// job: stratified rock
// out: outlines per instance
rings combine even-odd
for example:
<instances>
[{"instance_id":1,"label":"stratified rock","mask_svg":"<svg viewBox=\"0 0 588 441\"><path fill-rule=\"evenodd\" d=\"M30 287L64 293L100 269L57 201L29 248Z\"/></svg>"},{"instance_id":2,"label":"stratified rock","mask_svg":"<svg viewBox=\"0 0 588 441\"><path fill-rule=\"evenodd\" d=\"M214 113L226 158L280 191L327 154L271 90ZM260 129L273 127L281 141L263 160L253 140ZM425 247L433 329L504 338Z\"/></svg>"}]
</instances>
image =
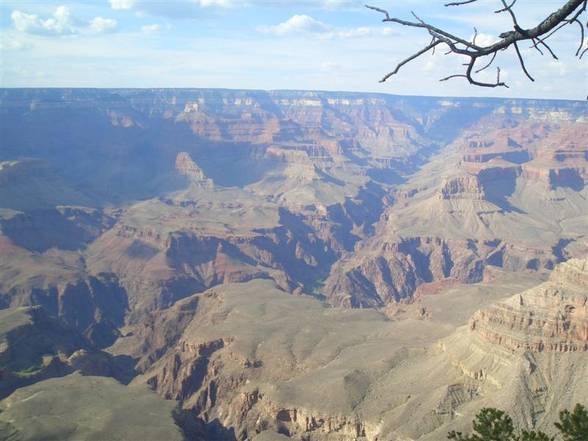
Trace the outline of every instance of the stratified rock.
<instances>
[{"instance_id":1,"label":"stratified rock","mask_svg":"<svg viewBox=\"0 0 588 441\"><path fill-rule=\"evenodd\" d=\"M491 307L477 312L470 321L470 328L487 341L517 352L588 352L588 259L573 259L558 266L552 273L548 282L524 292Z\"/></svg>"},{"instance_id":2,"label":"stratified rock","mask_svg":"<svg viewBox=\"0 0 588 441\"><path fill-rule=\"evenodd\" d=\"M205 188L212 188L214 184L213 184L212 180L207 178L202 169L194 162L189 153L185 152L179 152L176 158L176 168L180 174L184 175L189 178L192 183L196 184Z\"/></svg>"}]
</instances>

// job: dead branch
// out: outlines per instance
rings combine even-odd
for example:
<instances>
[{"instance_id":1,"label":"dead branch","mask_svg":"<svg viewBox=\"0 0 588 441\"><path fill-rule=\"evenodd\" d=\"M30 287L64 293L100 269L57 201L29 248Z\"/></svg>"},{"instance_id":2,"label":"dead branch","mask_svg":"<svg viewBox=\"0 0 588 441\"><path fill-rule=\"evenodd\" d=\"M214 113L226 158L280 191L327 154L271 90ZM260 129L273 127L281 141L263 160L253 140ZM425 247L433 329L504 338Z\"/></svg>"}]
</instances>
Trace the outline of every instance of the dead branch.
<instances>
[{"instance_id":1,"label":"dead branch","mask_svg":"<svg viewBox=\"0 0 588 441\"><path fill-rule=\"evenodd\" d=\"M463 64L466 68L465 73L451 75L440 80L445 81L455 78L466 78L471 85L483 87L509 87L500 78L501 69L497 66L497 76L495 82L484 82L476 79L472 76L481 72L491 66L499 52L508 50L512 45L523 72L531 81L535 81L526 66L524 57L519 48L518 42L528 41L532 43L531 48L535 48L540 54L544 54L539 46L545 48L554 59L558 58L546 41L550 37L566 26L576 23L580 26L580 42L575 54L580 59L588 50L585 40L585 24L578 19L587 9L588 0L566 0L562 6L532 28L524 29L520 27L514 7L518 0L511 0L509 4L504 0L499 0L502 7L494 12L510 14L513 29L500 34L497 42L483 47L477 43L478 30L474 27L474 36L469 40L458 36L425 21L411 11L412 15L416 21L405 20L391 16L387 10L369 5L364 6L384 15L383 22L394 23L409 27L425 29L433 38L427 46L406 58L397 64L394 70L384 76L379 82L384 82L397 73L403 66L442 44L448 48L446 55L453 54L468 57L469 61ZM457 0L445 4L445 6L461 6L476 2L479 0ZM489 61L480 68L475 68L477 61L489 56Z\"/></svg>"}]
</instances>

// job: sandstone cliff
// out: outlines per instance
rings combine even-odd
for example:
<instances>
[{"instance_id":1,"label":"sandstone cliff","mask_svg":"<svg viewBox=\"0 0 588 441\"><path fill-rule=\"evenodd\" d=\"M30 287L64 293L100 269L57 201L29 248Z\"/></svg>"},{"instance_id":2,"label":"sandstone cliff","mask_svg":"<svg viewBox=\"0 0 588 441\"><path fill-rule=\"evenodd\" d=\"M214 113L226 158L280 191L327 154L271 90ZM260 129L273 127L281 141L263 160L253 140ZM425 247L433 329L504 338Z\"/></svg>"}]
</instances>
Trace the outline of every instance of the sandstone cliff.
<instances>
[{"instance_id":1,"label":"sandstone cliff","mask_svg":"<svg viewBox=\"0 0 588 441\"><path fill-rule=\"evenodd\" d=\"M358 244L353 253L346 254L334 265L323 292L333 304L355 307L378 306L411 297L419 285L446 280L456 280L469 283L481 281L486 267L491 266L516 271L532 270L543 271L552 269L555 264L570 257L583 255L587 251L584 192L586 177L584 173L586 146L578 141L586 129L586 123L571 124L567 121L538 121L492 115L484 117L459 137L396 192L393 205L387 208L374 229L375 233Z\"/></svg>"},{"instance_id":2,"label":"sandstone cliff","mask_svg":"<svg viewBox=\"0 0 588 441\"><path fill-rule=\"evenodd\" d=\"M588 259L573 259L565 263L558 265L551 275L549 282L518 295L508 300L476 313L470 321L470 328L487 341L518 352L584 352L588 350Z\"/></svg>"}]
</instances>

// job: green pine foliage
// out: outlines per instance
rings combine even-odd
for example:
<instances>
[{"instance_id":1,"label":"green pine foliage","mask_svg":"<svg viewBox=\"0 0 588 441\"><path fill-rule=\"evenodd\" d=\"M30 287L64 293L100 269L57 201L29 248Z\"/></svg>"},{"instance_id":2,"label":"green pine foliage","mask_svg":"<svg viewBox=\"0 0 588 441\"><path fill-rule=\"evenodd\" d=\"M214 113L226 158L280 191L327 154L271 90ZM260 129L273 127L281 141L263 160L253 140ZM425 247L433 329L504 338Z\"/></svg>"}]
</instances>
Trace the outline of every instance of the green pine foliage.
<instances>
[{"instance_id":1,"label":"green pine foliage","mask_svg":"<svg viewBox=\"0 0 588 441\"><path fill-rule=\"evenodd\" d=\"M572 412L565 410L560 413L560 421L555 423L555 427L558 429L560 437L552 437L541 431L516 431L511 417L505 412L501 410L492 408L482 408L473 421L473 432L468 435L454 431L449 432L447 439L457 441L578 441L588 441L588 410L582 405L578 403Z\"/></svg>"},{"instance_id":2,"label":"green pine foliage","mask_svg":"<svg viewBox=\"0 0 588 441\"><path fill-rule=\"evenodd\" d=\"M582 405L578 403L571 414L568 410L560 411L560 421L555 423L556 428L560 431L563 441L588 441L588 410Z\"/></svg>"}]
</instances>

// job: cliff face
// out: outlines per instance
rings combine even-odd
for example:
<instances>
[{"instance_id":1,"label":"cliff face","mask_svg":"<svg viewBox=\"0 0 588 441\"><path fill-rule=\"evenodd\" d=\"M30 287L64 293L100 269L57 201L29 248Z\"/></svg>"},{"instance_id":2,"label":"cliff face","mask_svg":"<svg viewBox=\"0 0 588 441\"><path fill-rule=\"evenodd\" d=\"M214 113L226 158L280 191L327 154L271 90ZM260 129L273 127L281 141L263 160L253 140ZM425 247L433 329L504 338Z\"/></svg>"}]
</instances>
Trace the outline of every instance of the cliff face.
<instances>
[{"instance_id":1,"label":"cliff face","mask_svg":"<svg viewBox=\"0 0 588 441\"><path fill-rule=\"evenodd\" d=\"M118 328L123 325L128 309L127 296L125 291L120 285L116 277L111 274L100 274L96 276L83 277L55 284L40 286L26 284L14 287L3 294L2 299L7 307L13 307L37 305L42 307L50 314L58 318L65 324L75 329L99 347L109 346L119 335Z\"/></svg>"},{"instance_id":2,"label":"cliff face","mask_svg":"<svg viewBox=\"0 0 588 441\"><path fill-rule=\"evenodd\" d=\"M587 302L588 258L570 260L557 266L546 282L482 309L473 314L468 325L440 342L440 347L450 363L474 383L480 393L488 395L497 394L491 402L499 403L524 425L550 430L551 421L557 419L559 409L573 407L574 403L583 401L588 390L583 378L586 374L586 355L588 341L586 311Z\"/></svg>"},{"instance_id":3,"label":"cliff face","mask_svg":"<svg viewBox=\"0 0 588 441\"><path fill-rule=\"evenodd\" d=\"M325 293L333 304L351 306L376 306L411 297L419 285L448 280L470 283L482 280L486 267L493 266L515 271L552 269L555 264L569 257L582 255L586 252L583 192L585 187L586 146L580 140L587 127L584 122L570 123L566 118L544 119L522 119L512 115L505 117L498 112L483 117L396 191L393 201L374 228L375 234L357 245L353 254L344 255L333 268L325 286Z\"/></svg>"},{"instance_id":4,"label":"cliff face","mask_svg":"<svg viewBox=\"0 0 588 441\"><path fill-rule=\"evenodd\" d=\"M136 327L139 332L119 340L113 350L129 352L140 359L138 366L143 373L134 382L144 382L164 397L181 401L182 407L208 422L216 421L232 430L238 440L244 440L263 432L278 433L295 438L302 436L312 439L325 439L337 435L340 439L371 438L379 431L374 423L350 412L352 407L360 403L370 380L364 373L350 369L345 378L324 376L325 384L312 384L312 373L332 362L343 367L349 360L337 360L338 354L358 345L368 335L388 332L382 315L357 313L350 324L357 332L343 335L338 331L343 325L341 311L333 316L316 301L286 294L275 289L270 282L253 281L245 284L227 285L181 301L169 311L154 313L149 321ZM180 316L180 332L169 333L171 321ZM313 388L318 388L311 398L305 395ZM326 408L318 404L327 397ZM146 341L149 345L137 346L139 341ZM304 312L301 317L296 314L301 308Z\"/></svg>"},{"instance_id":5,"label":"cliff face","mask_svg":"<svg viewBox=\"0 0 588 441\"><path fill-rule=\"evenodd\" d=\"M179 173L185 176L194 184L201 186L205 188L210 188L214 185L212 180L208 179L200 167L194 162L189 153L185 152L180 152L176 157L176 168Z\"/></svg>"},{"instance_id":6,"label":"cliff face","mask_svg":"<svg viewBox=\"0 0 588 441\"><path fill-rule=\"evenodd\" d=\"M41 307L37 306L4 309L0 311L1 326L0 331L0 399L5 398L18 388L54 377L61 377L76 371L88 375L109 376L121 381L128 381L130 372L116 361L111 355L100 350L90 339L85 337L72 326L55 317Z\"/></svg>"},{"instance_id":7,"label":"cliff face","mask_svg":"<svg viewBox=\"0 0 588 441\"><path fill-rule=\"evenodd\" d=\"M489 308L475 313L470 322L470 329L489 342L517 352L584 352L588 350L588 259L573 259L558 266L552 273L548 282Z\"/></svg>"},{"instance_id":8,"label":"cliff face","mask_svg":"<svg viewBox=\"0 0 588 441\"><path fill-rule=\"evenodd\" d=\"M446 200L454 198L461 198L485 200L485 195L484 190L477 175L465 174L464 175L445 179L441 188L439 197Z\"/></svg>"},{"instance_id":9,"label":"cliff face","mask_svg":"<svg viewBox=\"0 0 588 441\"><path fill-rule=\"evenodd\" d=\"M409 238L383 244L378 249L378 257L363 260L359 266L355 266L356 256L348 257L349 262L343 261L335 265L325 286L325 292L329 293L329 299L335 305L350 307L376 307L411 298L418 286L428 283L451 278L462 281L475 282L483 280L482 262L472 249L472 245L465 241L446 241L438 237ZM353 265L352 269L347 269L346 265Z\"/></svg>"}]
</instances>

